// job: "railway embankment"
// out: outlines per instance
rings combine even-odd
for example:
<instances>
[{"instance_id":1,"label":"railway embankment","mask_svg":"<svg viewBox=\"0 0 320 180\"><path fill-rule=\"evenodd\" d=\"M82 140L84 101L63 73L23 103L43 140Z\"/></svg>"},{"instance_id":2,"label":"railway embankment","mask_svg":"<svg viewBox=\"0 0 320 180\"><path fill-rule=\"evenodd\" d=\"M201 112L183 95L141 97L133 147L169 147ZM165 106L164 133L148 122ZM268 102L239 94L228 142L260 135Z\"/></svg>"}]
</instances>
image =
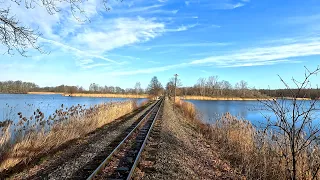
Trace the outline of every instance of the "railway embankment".
<instances>
[{"instance_id":1,"label":"railway embankment","mask_svg":"<svg viewBox=\"0 0 320 180\"><path fill-rule=\"evenodd\" d=\"M188 115L183 113L178 107L173 110L172 102L167 99L164 104L164 110L161 125L160 136L157 142L157 152L153 155L154 159L153 166L151 170L144 171L143 168L139 174L140 178L145 180L150 179L242 179L244 178L236 169L232 168L229 162L223 158L219 151L219 148L215 145L213 141L209 141L204 135L197 130L198 129L197 125L188 119ZM147 157L149 153L154 153L152 149L148 152L149 149L147 144L144 156ZM149 162L148 160L142 159L140 167Z\"/></svg>"},{"instance_id":2,"label":"railway embankment","mask_svg":"<svg viewBox=\"0 0 320 180\"><path fill-rule=\"evenodd\" d=\"M62 179L71 178L76 174L78 170L90 162L108 147L113 147L117 145L118 140L126 136L126 130L130 128L135 122L140 121L141 116L148 111L153 103L149 102L149 103L113 121L82 137L69 141L45 154L38 156L31 161L18 164L11 168L0 173L0 179L4 178L15 179Z\"/></svg>"}]
</instances>

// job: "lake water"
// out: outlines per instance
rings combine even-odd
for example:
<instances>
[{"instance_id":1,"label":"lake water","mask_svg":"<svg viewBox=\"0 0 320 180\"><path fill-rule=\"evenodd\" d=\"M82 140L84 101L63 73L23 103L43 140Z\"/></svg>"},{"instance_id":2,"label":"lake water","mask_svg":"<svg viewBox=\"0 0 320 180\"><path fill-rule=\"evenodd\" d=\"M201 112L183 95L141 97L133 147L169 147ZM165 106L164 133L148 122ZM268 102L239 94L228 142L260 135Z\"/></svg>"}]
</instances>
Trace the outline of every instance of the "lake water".
<instances>
[{"instance_id":1,"label":"lake water","mask_svg":"<svg viewBox=\"0 0 320 180\"><path fill-rule=\"evenodd\" d=\"M262 104L257 101L212 101L190 100L185 100L194 104L198 110L201 114L202 118L205 123L212 123L220 116L228 112L234 116L244 119L248 120L258 127L262 125L266 120L264 116L271 117L271 119L275 119L274 115L271 111L262 110ZM320 115L320 111L317 111L314 116L319 123ZM307 107L310 101L303 101L303 102ZM290 100L284 100L288 104L290 104ZM316 107L319 108L319 102Z\"/></svg>"},{"instance_id":2,"label":"lake water","mask_svg":"<svg viewBox=\"0 0 320 180\"><path fill-rule=\"evenodd\" d=\"M29 117L36 109L40 109L46 116L48 116L53 113L56 109L60 108L62 103L66 107L70 107L73 105L86 105L87 107L106 102L114 102L130 100L126 98L103 98L81 97L71 97L59 95L42 95L20 94L0 94L0 121L8 119L16 121L18 118L17 113L20 112L25 116ZM146 99L137 99L137 103L139 104Z\"/></svg>"}]
</instances>

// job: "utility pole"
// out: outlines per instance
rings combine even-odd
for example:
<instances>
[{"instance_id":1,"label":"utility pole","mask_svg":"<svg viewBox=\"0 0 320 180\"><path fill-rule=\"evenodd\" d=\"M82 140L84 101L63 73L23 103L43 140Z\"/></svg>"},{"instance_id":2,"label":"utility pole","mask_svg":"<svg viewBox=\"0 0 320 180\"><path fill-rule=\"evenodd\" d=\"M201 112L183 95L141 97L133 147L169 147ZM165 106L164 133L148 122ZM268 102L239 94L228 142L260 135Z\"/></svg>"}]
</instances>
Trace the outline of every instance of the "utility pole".
<instances>
[{"instance_id":1,"label":"utility pole","mask_svg":"<svg viewBox=\"0 0 320 180\"><path fill-rule=\"evenodd\" d=\"M174 87L174 96L173 109L175 107L176 97L176 86L178 74L174 74L175 78Z\"/></svg>"}]
</instances>

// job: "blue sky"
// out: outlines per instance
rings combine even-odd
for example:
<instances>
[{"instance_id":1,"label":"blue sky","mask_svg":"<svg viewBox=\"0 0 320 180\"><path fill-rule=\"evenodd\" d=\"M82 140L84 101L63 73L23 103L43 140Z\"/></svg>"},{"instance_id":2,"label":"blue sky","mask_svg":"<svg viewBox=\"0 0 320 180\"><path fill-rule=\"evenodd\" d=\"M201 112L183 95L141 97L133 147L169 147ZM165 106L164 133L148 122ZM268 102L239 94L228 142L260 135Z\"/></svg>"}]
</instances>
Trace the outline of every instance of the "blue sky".
<instances>
[{"instance_id":1,"label":"blue sky","mask_svg":"<svg viewBox=\"0 0 320 180\"><path fill-rule=\"evenodd\" d=\"M316 0L205 0L139 0L109 1L110 11L105 11L100 0L88 0L82 7L86 12L86 16L91 22L77 21L67 10L67 6L61 5L61 13L50 15L42 8L38 7L30 10L26 10L14 4L10 7L23 24L36 28L44 35L38 41L49 54L42 54L32 50L28 51L31 57L26 58L18 55L0 55L0 80L16 80L31 81L43 86L54 86L62 84L79 85L88 88L89 84L93 82L103 85L109 85L120 86L124 88L133 87L136 81L140 81L145 88L152 77L156 75L163 84L177 72L184 86L194 85L198 78L216 75L222 80L227 80L233 84L241 80L247 81L250 87L263 88L283 88L277 74L289 81L293 77L302 80L304 73L304 66L314 70L319 63L320 47L320 2ZM316 76L311 80L314 86L319 82L320 78ZM85 20L84 16L75 14L81 19ZM0 50L6 52L4 48L0 46Z\"/></svg>"}]
</instances>

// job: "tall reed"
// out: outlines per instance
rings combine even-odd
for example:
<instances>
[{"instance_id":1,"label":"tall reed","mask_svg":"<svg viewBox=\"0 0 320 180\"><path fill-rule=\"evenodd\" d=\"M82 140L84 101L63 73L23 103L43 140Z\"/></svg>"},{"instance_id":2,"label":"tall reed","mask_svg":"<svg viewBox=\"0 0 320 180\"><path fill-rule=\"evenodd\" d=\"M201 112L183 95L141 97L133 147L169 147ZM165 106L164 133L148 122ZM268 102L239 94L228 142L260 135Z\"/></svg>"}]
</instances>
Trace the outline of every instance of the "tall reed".
<instances>
[{"instance_id":1,"label":"tall reed","mask_svg":"<svg viewBox=\"0 0 320 180\"><path fill-rule=\"evenodd\" d=\"M0 138L0 172L13 166L21 162L27 162L38 155L46 153L55 148L56 148L70 140L78 138L85 135L106 124L134 110L137 106L134 101L126 101L122 102L116 102L100 104L89 108L79 104L66 109L62 103L61 108L56 110L55 113L46 118L38 108L31 117L25 117L22 113L18 112L19 121L16 125L14 131L10 130L10 124L6 126L0 127L2 135Z\"/></svg>"},{"instance_id":2,"label":"tall reed","mask_svg":"<svg viewBox=\"0 0 320 180\"><path fill-rule=\"evenodd\" d=\"M286 148L280 148L284 141L288 141L284 136L276 135L270 131L264 131L256 128L248 121L243 119L239 119L233 116L229 113L224 114L222 117L217 118L213 124L204 124L200 119L196 109L192 103L183 101L177 100L175 104L188 118L190 122L196 126L198 131L218 146L224 158L230 161L233 166L238 169L249 179L268 179L272 180L277 179L288 179L290 176L288 170L290 158L284 157L281 151ZM320 165L320 150L318 144L310 144L298 157L298 164L297 171L298 179L320 179L320 175L319 171Z\"/></svg>"}]
</instances>

